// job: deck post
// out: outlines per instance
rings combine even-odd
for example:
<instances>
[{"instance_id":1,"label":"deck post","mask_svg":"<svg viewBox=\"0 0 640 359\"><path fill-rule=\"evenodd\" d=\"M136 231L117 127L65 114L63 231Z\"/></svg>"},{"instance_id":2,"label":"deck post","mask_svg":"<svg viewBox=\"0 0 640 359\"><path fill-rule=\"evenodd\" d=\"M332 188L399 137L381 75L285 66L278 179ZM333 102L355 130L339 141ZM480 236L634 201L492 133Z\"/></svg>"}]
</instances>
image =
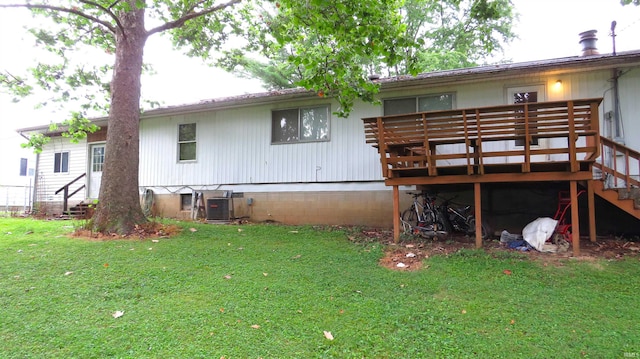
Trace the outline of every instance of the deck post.
<instances>
[{"instance_id":1,"label":"deck post","mask_svg":"<svg viewBox=\"0 0 640 359\"><path fill-rule=\"evenodd\" d=\"M593 180L588 180L587 183L588 208L589 214L589 235L590 241L595 243L597 239L596 231L595 202L594 195Z\"/></svg>"},{"instance_id":2,"label":"deck post","mask_svg":"<svg viewBox=\"0 0 640 359\"><path fill-rule=\"evenodd\" d=\"M474 192L475 224L475 238L476 248L481 248L483 239L482 236L482 217L481 212L482 214L481 201L481 184L478 182L474 182Z\"/></svg>"},{"instance_id":3,"label":"deck post","mask_svg":"<svg viewBox=\"0 0 640 359\"><path fill-rule=\"evenodd\" d=\"M398 185L394 185L393 188L393 233L394 243L398 243L400 239L400 220L399 193L399 189Z\"/></svg>"},{"instance_id":4,"label":"deck post","mask_svg":"<svg viewBox=\"0 0 640 359\"><path fill-rule=\"evenodd\" d=\"M571 212L571 223L573 255L576 257L580 255L580 240L579 221L578 204L577 185L577 181L573 180L570 183L570 194L571 202L570 206Z\"/></svg>"}]
</instances>

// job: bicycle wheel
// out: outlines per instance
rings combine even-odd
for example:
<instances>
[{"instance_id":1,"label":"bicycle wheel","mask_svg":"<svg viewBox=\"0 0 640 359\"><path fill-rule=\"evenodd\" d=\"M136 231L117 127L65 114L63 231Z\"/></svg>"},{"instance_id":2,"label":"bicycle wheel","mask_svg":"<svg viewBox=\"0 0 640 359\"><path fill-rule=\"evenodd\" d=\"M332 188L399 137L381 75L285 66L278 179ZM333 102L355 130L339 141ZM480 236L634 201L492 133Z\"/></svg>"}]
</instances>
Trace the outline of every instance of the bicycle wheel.
<instances>
[{"instance_id":1,"label":"bicycle wheel","mask_svg":"<svg viewBox=\"0 0 640 359\"><path fill-rule=\"evenodd\" d=\"M483 239L489 239L492 234L489 226L486 222L482 221L482 223L481 227L482 233L481 234ZM469 218L469 233L475 235L475 227L476 223L475 222L475 218L471 218L470 220Z\"/></svg>"},{"instance_id":2,"label":"bicycle wheel","mask_svg":"<svg viewBox=\"0 0 640 359\"><path fill-rule=\"evenodd\" d=\"M418 220L417 215L414 208L413 207L406 210L402 213L401 218L403 221L408 223L412 226L417 226L418 224Z\"/></svg>"}]
</instances>

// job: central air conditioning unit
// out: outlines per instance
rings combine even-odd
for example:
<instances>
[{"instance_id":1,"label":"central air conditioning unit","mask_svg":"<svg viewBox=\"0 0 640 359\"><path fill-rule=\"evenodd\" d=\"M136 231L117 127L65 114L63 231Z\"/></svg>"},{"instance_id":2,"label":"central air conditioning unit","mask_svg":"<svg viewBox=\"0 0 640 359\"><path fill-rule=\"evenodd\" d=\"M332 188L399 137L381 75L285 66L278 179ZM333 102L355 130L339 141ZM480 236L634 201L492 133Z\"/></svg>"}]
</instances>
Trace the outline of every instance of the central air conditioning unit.
<instances>
[{"instance_id":1,"label":"central air conditioning unit","mask_svg":"<svg viewBox=\"0 0 640 359\"><path fill-rule=\"evenodd\" d=\"M206 213L208 221L230 221L232 217L233 207L231 198L210 198L206 200Z\"/></svg>"}]
</instances>

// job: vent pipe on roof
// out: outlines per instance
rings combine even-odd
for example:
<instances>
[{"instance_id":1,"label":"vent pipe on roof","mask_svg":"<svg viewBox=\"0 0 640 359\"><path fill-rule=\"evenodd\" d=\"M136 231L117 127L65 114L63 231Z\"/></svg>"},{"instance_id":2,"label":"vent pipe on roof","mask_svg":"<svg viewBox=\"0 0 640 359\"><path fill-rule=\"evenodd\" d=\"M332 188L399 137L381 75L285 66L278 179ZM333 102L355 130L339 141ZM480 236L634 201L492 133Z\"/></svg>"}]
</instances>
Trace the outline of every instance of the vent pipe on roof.
<instances>
[{"instance_id":1,"label":"vent pipe on roof","mask_svg":"<svg viewBox=\"0 0 640 359\"><path fill-rule=\"evenodd\" d=\"M599 53L596 46L597 38L596 36L597 30L589 30L583 32L579 34L580 39L579 43L581 44L582 48L582 52L581 56L587 56L600 54Z\"/></svg>"}]
</instances>

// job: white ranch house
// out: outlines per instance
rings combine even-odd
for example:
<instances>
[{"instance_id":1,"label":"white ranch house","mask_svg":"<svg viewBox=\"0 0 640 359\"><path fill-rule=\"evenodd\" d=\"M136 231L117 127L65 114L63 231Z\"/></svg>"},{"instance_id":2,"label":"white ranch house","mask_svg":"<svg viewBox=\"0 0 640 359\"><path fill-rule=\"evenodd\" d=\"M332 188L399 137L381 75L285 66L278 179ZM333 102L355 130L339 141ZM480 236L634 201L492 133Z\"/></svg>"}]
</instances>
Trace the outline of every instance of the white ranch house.
<instances>
[{"instance_id":1,"label":"white ranch house","mask_svg":"<svg viewBox=\"0 0 640 359\"><path fill-rule=\"evenodd\" d=\"M455 109L472 109L526 102L548 102L598 98L599 135L638 152L640 145L640 50L615 54L595 54L522 63L503 64L372 80L381 83L380 105L357 102L348 118L335 117L336 102L301 89L251 94L151 110L142 113L140 125L140 162L139 179L141 204L154 215L186 219L198 217L197 195L202 194L204 212L199 217L215 221L242 217L254 222L270 221L291 224L351 225L389 227L394 225L393 189L386 184L379 150L366 141L363 119L396 114ZM36 210L52 215L63 213L64 186L79 177L69 188L68 206L98 198L106 135L104 129L75 145L57 134L38 157L34 197ZM546 191L554 193L561 184L551 181L539 183L532 179L533 184L489 185L482 188L482 200L492 204L482 208L494 222L494 228L518 228L535 216L553 211L555 207ZM638 162L625 163L625 157L605 149L598 160L610 166L617 162L617 171L626 165L629 178L638 179ZM514 140L486 144L495 150L509 151L523 145ZM409 197L403 193L420 185L399 185L401 209L409 204ZM553 139L542 138L531 145L532 150L556 146ZM450 191L460 193L458 199L471 201L468 189L452 186ZM491 157L486 163L498 164L513 161L506 157ZM23 134L48 131L47 126L19 130ZM599 228L615 231L622 227L598 222ZM558 160L555 154L536 159L551 162ZM97 125L106 126L106 119L95 119ZM441 192L449 192L447 186L439 186ZM517 216L513 206L525 212ZM626 181L616 182L617 186L626 187ZM606 210L598 212L599 217L606 216ZM606 188L615 185L607 179Z\"/></svg>"}]
</instances>

